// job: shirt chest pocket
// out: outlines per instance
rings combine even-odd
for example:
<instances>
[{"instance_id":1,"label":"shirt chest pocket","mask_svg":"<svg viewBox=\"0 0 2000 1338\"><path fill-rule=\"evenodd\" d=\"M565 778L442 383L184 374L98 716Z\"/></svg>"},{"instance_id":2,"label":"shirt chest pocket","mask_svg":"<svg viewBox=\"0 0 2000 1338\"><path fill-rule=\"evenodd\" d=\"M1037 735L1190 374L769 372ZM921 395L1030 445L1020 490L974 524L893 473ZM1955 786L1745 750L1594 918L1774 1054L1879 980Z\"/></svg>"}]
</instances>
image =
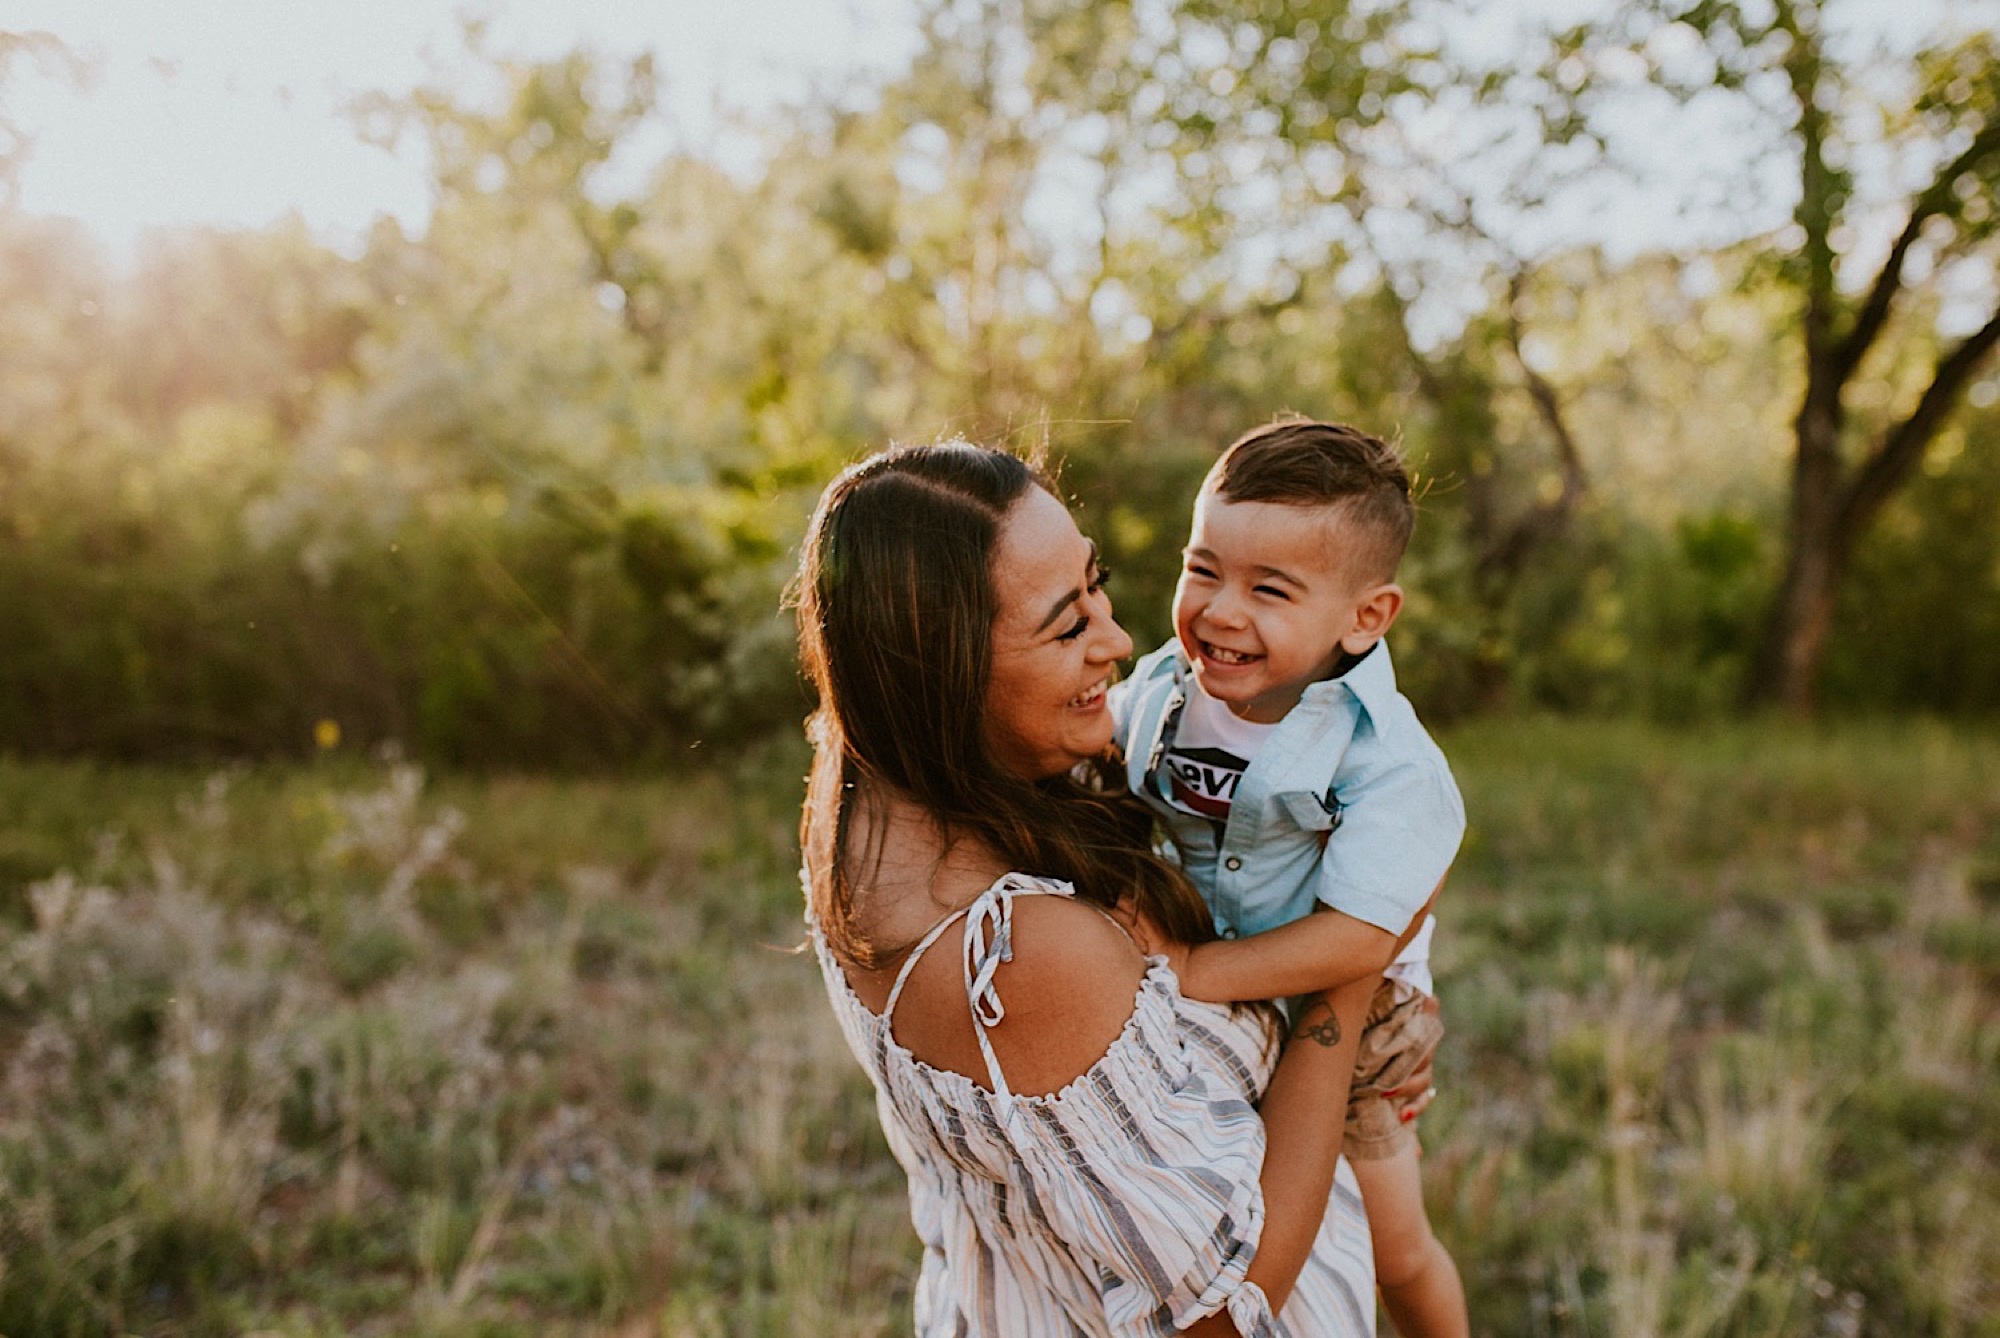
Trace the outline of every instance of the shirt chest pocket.
<instances>
[{"instance_id":1,"label":"shirt chest pocket","mask_svg":"<svg viewBox=\"0 0 2000 1338\"><path fill-rule=\"evenodd\" d=\"M1312 834L1321 843L1340 824L1341 806L1329 796L1324 798L1309 791L1291 791L1277 795L1277 806L1283 817L1299 830Z\"/></svg>"}]
</instances>

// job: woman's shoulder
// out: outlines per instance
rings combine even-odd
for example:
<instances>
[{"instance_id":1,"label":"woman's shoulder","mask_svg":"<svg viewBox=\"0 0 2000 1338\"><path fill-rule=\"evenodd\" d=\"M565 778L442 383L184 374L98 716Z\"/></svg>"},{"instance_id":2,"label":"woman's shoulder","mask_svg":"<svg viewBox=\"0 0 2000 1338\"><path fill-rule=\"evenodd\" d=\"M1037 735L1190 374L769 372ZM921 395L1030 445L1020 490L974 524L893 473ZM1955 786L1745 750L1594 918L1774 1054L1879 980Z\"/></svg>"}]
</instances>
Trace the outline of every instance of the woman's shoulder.
<instances>
[{"instance_id":1,"label":"woman's shoulder","mask_svg":"<svg viewBox=\"0 0 2000 1338\"><path fill-rule=\"evenodd\" d=\"M992 880L976 894L962 899L960 913L979 926L980 935L987 941L1004 934L994 980L1014 982L1017 989L1062 984L1086 989L1103 979L1106 968L1128 967L1131 979L1114 990L1129 1006L1132 984L1143 974L1145 960L1127 931L1102 907L1077 895L1070 883L1011 871ZM1112 972L1122 980L1125 972Z\"/></svg>"},{"instance_id":2,"label":"woman's shoulder","mask_svg":"<svg viewBox=\"0 0 2000 1338\"><path fill-rule=\"evenodd\" d=\"M1109 1050L1132 1016L1148 963L1121 927L1099 908L1067 894L1061 885L1010 873L991 886L970 908L980 942L963 952L929 951L914 967L893 1024L900 1043L926 1062L982 1080L987 1074L974 1031L974 1000L967 995L966 973L990 969L990 998L980 1005L989 1022L987 1032L1009 1085L1015 1092L1031 1096L1056 1092L1084 1073ZM946 934L952 944L966 942L962 935ZM992 911L981 911L980 901L990 901Z\"/></svg>"},{"instance_id":3,"label":"woman's shoulder","mask_svg":"<svg viewBox=\"0 0 2000 1338\"><path fill-rule=\"evenodd\" d=\"M1032 979L1124 961L1141 970L1145 961L1129 934L1103 908L1076 895L1068 884L1011 874L994 891L1011 899L1015 956L1010 966L1017 979Z\"/></svg>"}]
</instances>

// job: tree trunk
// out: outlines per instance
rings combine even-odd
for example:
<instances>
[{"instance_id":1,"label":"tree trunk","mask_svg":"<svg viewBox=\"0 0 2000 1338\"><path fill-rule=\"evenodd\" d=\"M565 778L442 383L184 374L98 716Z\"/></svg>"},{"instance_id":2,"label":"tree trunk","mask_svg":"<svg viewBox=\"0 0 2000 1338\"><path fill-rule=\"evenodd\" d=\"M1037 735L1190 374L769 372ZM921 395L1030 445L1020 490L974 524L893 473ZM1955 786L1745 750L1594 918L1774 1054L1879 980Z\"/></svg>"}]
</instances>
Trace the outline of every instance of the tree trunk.
<instances>
[{"instance_id":1,"label":"tree trunk","mask_svg":"<svg viewBox=\"0 0 2000 1338\"><path fill-rule=\"evenodd\" d=\"M1771 608L1747 689L1747 702L1753 706L1775 706L1797 715L1811 715L1816 705L1817 673L1827 644L1847 547L1842 526L1840 434L1842 421L1841 388L1823 341L1808 337L1808 390L1794 425L1796 442L1785 572Z\"/></svg>"},{"instance_id":2,"label":"tree trunk","mask_svg":"<svg viewBox=\"0 0 2000 1338\"><path fill-rule=\"evenodd\" d=\"M1768 618L1750 684L1749 699L1753 705L1774 706L1790 714L1805 717L1815 712L1818 671L1828 644L1845 557L1831 534L1822 528L1794 535L1785 574Z\"/></svg>"},{"instance_id":3,"label":"tree trunk","mask_svg":"<svg viewBox=\"0 0 2000 1338\"><path fill-rule=\"evenodd\" d=\"M1811 715L1816 704L1818 672L1829 640L1839 589L1851 553L1895 492L1908 480L1978 368L2000 343L2000 309L1984 325L1938 361L1928 386L1909 416L1885 433L1875 450L1850 471L1842 470L1840 392L1856 361L1851 351L1832 348L1808 335L1808 394L1794 425L1797 440L1786 567L1747 686L1746 702L1753 706L1774 706L1798 715Z\"/></svg>"}]
</instances>

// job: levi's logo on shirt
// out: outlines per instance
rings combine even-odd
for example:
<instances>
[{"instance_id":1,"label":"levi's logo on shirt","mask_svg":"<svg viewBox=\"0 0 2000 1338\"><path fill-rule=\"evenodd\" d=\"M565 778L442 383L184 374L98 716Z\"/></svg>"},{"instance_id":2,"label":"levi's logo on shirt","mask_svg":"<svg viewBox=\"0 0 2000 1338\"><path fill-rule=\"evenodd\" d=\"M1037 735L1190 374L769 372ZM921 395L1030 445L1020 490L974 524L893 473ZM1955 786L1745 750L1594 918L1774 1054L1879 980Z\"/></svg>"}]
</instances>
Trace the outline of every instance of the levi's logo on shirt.
<instances>
[{"instance_id":1,"label":"levi's logo on shirt","mask_svg":"<svg viewBox=\"0 0 2000 1338\"><path fill-rule=\"evenodd\" d=\"M1169 800L1174 806L1192 814L1218 821L1226 821L1237 788L1247 764L1246 760L1224 749L1214 747L1170 748L1163 758L1169 781Z\"/></svg>"}]
</instances>

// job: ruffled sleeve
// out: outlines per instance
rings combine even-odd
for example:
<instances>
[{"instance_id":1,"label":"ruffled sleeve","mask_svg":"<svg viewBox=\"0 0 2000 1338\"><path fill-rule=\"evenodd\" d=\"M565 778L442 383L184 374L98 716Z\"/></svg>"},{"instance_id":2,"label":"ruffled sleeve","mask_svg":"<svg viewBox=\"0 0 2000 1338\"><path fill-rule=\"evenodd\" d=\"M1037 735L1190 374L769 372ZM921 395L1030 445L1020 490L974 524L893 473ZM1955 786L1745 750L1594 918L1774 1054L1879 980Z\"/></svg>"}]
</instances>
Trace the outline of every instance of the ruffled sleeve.
<instances>
[{"instance_id":1,"label":"ruffled sleeve","mask_svg":"<svg viewBox=\"0 0 2000 1338\"><path fill-rule=\"evenodd\" d=\"M1265 1145L1263 1126L1251 1101L1244 1061L1225 1036L1175 1021L1170 973L1155 965L1140 990L1134 1015L1105 1057L1063 1091L1044 1098L1016 1097L1006 1119L1020 1157L1023 1188L1079 1263L1095 1271L1110 1332L1124 1336L1168 1334L1225 1307L1244 1335L1281 1335L1262 1290L1244 1279L1263 1227L1264 1205L1259 1179ZM1197 1056L1192 1049L1212 1046L1217 1053Z\"/></svg>"}]
</instances>

